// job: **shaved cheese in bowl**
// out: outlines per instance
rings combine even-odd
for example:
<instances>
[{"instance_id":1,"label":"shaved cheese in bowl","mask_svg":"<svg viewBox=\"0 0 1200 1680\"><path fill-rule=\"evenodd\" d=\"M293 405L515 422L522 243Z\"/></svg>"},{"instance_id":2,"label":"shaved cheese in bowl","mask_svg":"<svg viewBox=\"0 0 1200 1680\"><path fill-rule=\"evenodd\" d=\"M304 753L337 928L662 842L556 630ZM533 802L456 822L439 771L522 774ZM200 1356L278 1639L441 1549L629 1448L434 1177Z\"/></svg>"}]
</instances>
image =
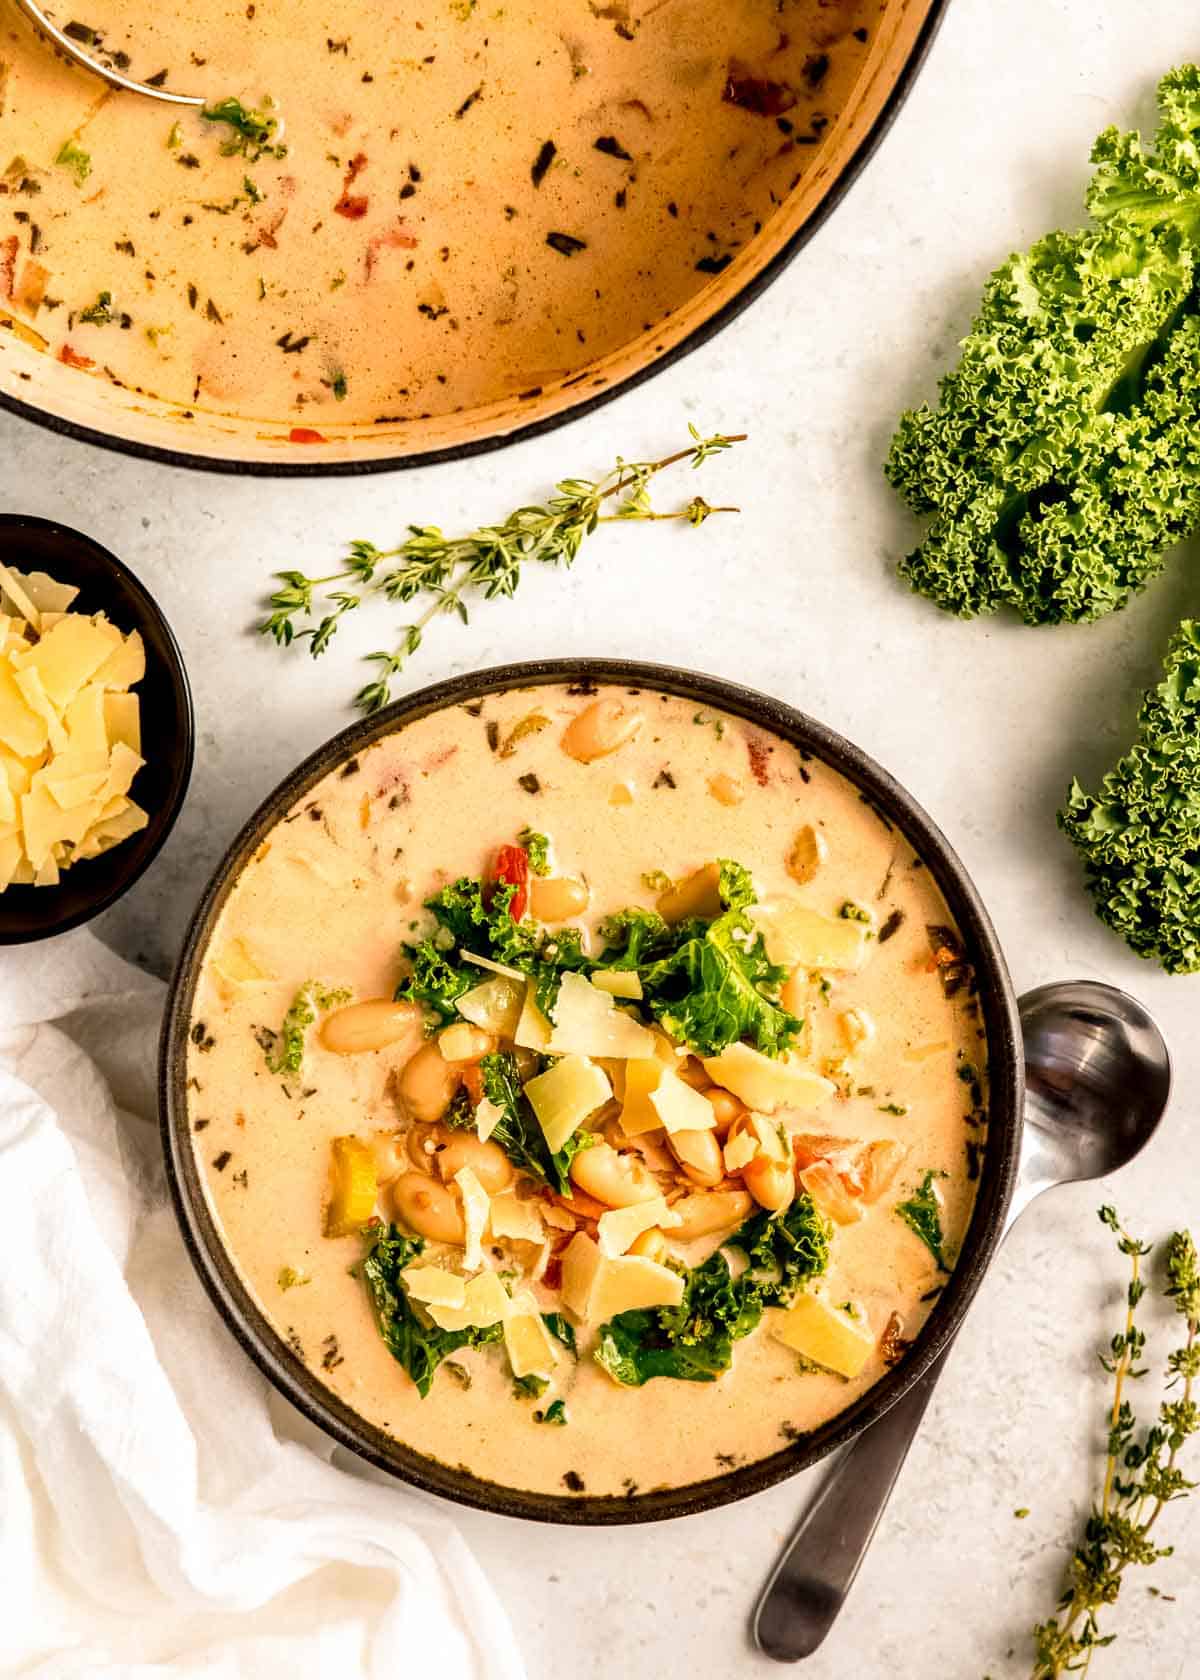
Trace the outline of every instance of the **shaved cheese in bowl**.
<instances>
[{"instance_id":1,"label":"shaved cheese in bowl","mask_svg":"<svg viewBox=\"0 0 1200 1680\"><path fill-rule=\"evenodd\" d=\"M0 602L6 609L0 646L0 891L13 884L54 885L74 862L98 856L148 825L148 814L128 796L142 761L139 700L130 690L146 674L142 637L135 631L125 635L101 613L90 615L70 611L78 592L39 572L28 574L0 566Z\"/></svg>"},{"instance_id":2,"label":"shaved cheese in bowl","mask_svg":"<svg viewBox=\"0 0 1200 1680\"><path fill-rule=\"evenodd\" d=\"M569 971L563 974L553 1010L553 1030L547 1049L553 1054L575 1054L592 1057L627 1058L647 1058L654 1054L654 1035L631 1016L618 1009L611 993L594 985L582 975Z\"/></svg>"}]
</instances>

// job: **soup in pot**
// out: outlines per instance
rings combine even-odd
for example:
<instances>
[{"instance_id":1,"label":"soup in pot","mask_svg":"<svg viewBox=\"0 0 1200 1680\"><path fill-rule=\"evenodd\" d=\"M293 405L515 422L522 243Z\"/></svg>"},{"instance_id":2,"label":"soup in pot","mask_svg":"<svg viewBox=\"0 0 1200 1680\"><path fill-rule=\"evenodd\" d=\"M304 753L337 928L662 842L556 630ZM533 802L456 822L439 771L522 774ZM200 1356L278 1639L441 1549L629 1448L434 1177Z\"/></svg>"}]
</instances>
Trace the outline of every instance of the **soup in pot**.
<instances>
[{"instance_id":1,"label":"soup in pot","mask_svg":"<svg viewBox=\"0 0 1200 1680\"><path fill-rule=\"evenodd\" d=\"M505 0L324 8L305 0L167 7L88 0L86 13L54 15L93 54L136 76L209 98L203 114L115 91L54 55L10 7L0 21L0 322L74 369L192 411L261 422L304 444L325 425L383 426L487 406L571 377L668 317L732 262L814 164L868 58L879 0L737 0Z\"/></svg>"}]
</instances>

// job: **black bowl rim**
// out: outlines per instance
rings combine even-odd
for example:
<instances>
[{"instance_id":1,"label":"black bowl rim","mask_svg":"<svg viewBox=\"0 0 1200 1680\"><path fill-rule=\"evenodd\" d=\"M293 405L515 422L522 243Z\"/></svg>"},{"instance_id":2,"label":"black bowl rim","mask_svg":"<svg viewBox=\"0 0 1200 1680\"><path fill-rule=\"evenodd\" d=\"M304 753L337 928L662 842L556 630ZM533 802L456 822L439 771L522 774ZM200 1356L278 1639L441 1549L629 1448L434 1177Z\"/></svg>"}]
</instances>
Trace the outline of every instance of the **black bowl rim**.
<instances>
[{"instance_id":1,"label":"black bowl rim","mask_svg":"<svg viewBox=\"0 0 1200 1680\"><path fill-rule=\"evenodd\" d=\"M54 520L37 516L0 512L0 533L32 528L54 533L68 545L85 548L102 561L113 574L121 591L135 603L139 611L156 625L170 656L169 671L180 702L182 769L174 795L150 819L157 829L153 843L144 851L138 864L93 900L44 929L18 933L4 928L0 918L0 946L10 947L40 942L81 927L119 901L155 861L176 823L190 785L195 749L195 721L193 695L181 650L169 622L146 586L125 563L92 536Z\"/></svg>"},{"instance_id":2,"label":"black bowl rim","mask_svg":"<svg viewBox=\"0 0 1200 1680\"><path fill-rule=\"evenodd\" d=\"M453 677L416 692L373 717L353 723L307 757L263 802L234 839L198 903L173 976L163 1020L159 1070L160 1120L168 1181L187 1250L220 1316L260 1370L312 1423L370 1463L419 1488L495 1514L577 1525L613 1525L678 1517L750 1496L817 1462L885 1413L919 1380L951 1343L999 1242L1016 1175L1024 1086L1017 1002L995 932L973 884L945 837L911 795L869 757L838 734L780 701L714 676L615 659L556 659L514 664ZM330 770L380 737L434 711L504 690L577 681L595 681L670 693L730 712L801 746L842 773L909 839L939 884L975 964L989 1055L990 1106L988 1140L974 1214L958 1265L910 1354L844 1413L770 1457L687 1487L646 1492L631 1498L547 1495L504 1488L416 1453L359 1417L326 1389L289 1350L252 1300L220 1240L200 1181L187 1121L186 1037L200 958L215 921L240 871L272 824Z\"/></svg>"},{"instance_id":3,"label":"black bowl rim","mask_svg":"<svg viewBox=\"0 0 1200 1680\"><path fill-rule=\"evenodd\" d=\"M949 0L932 0L911 50L883 107L813 212L777 253L722 307L697 325L678 345L612 384L555 414L499 434L429 452L333 462L237 461L124 439L78 422L64 419L0 389L0 407L63 436L142 459L191 470L270 478L349 477L444 464L486 454L539 437L584 417L630 391L701 347L751 305L779 276L837 208L881 144L909 94L945 16Z\"/></svg>"}]
</instances>

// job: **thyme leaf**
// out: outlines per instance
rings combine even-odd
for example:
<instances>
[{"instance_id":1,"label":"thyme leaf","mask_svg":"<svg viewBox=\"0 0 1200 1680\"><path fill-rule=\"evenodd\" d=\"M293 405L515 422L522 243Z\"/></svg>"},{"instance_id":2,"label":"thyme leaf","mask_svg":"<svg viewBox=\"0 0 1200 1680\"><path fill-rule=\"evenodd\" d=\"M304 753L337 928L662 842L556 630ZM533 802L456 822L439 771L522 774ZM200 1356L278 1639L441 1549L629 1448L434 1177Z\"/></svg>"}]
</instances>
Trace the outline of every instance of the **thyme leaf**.
<instances>
[{"instance_id":1,"label":"thyme leaf","mask_svg":"<svg viewBox=\"0 0 1200 1680\"><path fill-rule=\"evenodd\" d=\"M1100 1219L1112 1232L1131 1269L1123 1324L1100 1360L1113 1379L1103 1489L1085 1524L1083 1538L1072 1553L1057 1614L1034 1628L1033 1680L1056 1680L1065 1673L1087 1673L1095 1650L1111 1644L1117 1636L1100 1632L1100 1612L1116 1603L1129 1566L1146 1567L1171 1554L1172 1547L1158 1545L1153 1533L1166 1505L1186 1496L1196 1484L1184 1477L1178 1461L1185 1442L1200 1429L1200 1407L1195 1396L1200 1378L1200 1263L1192 1236L1185 1231L1172 1234L1166 1245L1164 1295L1185 1323L1184 1340L1166 1358L1167 1393L1152 1424L1140 1433L1127 1391L1131 1383L1145 1376L1146 1335L1137 1322L1137 1310L1147 1290L1143 1264L1152 1249L1129 1235L1111 1206L1100 1209Z\"/></svg>"},{"instance_id":2,"label":"thyme leaf","mask_svg":"<svg viewBox=\"0 0 1200 1680\"><path fill-rule=\"evenodd\" d=\"M367 654L374 677L359 690L354 703L369 715L388 703L392 680L419 649L433 620L447 615L469 623L468 600L512 598L527 564L570 567L584 542L602 524L630 521L681 521L695 528L716 513L737 512L736 507L714 507L697 496L675 511L656 511L649 497L650 480L665 469L686 460L695 468L746 439L744 434L703 436L691 425L689 446L655 461L631 463L621 458L600 479L565 478L544 505L519 506L500 523L452 539L435 525L410 525L407 537L397 546L385 550L366 540L351 541L342 570L314 578L292 569L275 573L279 586L268 599L269 614L257 628L283 648L305 642L314 659L326 651L344 616L373 597L398 605L418 604L423 610L403 629L396 647Z\"/></svg>"}]
</instances>

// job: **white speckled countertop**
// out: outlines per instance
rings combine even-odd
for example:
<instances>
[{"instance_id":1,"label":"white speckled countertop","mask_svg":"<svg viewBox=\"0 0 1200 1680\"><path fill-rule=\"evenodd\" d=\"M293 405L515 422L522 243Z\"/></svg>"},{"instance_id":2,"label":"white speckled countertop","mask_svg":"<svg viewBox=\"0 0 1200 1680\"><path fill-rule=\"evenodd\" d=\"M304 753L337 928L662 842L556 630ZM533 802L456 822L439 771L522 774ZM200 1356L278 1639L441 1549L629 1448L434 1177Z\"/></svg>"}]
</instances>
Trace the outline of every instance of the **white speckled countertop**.
<instances>
[{"instance_id":1,"label":"white speckled countertop","mask_svg":"<svg viewBox=\"0 0 1200 1680\"><path fill-rule=\"evenodd\" d=\"M284 772L350 716L342 706L358 675L345 656L386 641L387 619L346 632L341 653L315 665L248 634L269 571L287 565L319 572L350 536L390 537L410 519L463 527L545 493L553 477L675 447L686 424L752 432L752 445L704 470L703 493L745 510L702 531L619 529L588 546L572 574L528 577L516 602L479 609L470 628L440 625L405 677L409 688L476 666L548 654L622 654L703 668L780 695L852 737L907 783L947 831L988 901L1020 990L1056 977L1091 974L1130 988L1159 1015L1177 1056L1177 1103L1159 1144L1112 1189L1131 1225L1153 1237L1200 1215L1200 1129L1191 1092L1200 1061L1194 1024L1200 980L1169 980L1136 961L1093 918L1053 812L1072 772L1091 780L1127 741L1139 691L1153 677L1171 627L1200 604L1193 549L1130 609L1093 627L1033 631L1005 621L959 624L907 593L892 572L912 533L878 466L899 408L929 393L967 323L985 273L1013 248L1079 218L1090 141L1108 121L1150 123L1156 77L1200 50L1195 7L1186 0L954 0L925 70L886 143L829 223L775 286L717 340L631 395L556 434L480 460L376 478L295 484L184 473L101 452L0 415L0 500L84 528L125 558L153 588L179 633L196 690L200 749L189 804L164 855L99 930L120 951L165 972L201 885L236 827ZM1095 1465L1102 1390L1093 1351L1124 1279L1093 1212L1103 1196L1094 1187L1054 1193L1022 1222L988 1277L845 1615L806 1677L1012 1679L1029 1673L1027 1628L1050 1610ZM462 1526L510 1606L532 1676L720 1679L773 1672L746 1642L752 1598L808 1489L797 1481L730 1510L626 1533L553 1530L463 1512ZM1123 1638L1092 1673L1155 1680L1200 1676L1191 1630L1200 1611L1200 1498L1164 1520L1180 1552L1154 1575L1167 1603L1133 1580L1115 1619Z\"/></svg>"}]
</instances>

